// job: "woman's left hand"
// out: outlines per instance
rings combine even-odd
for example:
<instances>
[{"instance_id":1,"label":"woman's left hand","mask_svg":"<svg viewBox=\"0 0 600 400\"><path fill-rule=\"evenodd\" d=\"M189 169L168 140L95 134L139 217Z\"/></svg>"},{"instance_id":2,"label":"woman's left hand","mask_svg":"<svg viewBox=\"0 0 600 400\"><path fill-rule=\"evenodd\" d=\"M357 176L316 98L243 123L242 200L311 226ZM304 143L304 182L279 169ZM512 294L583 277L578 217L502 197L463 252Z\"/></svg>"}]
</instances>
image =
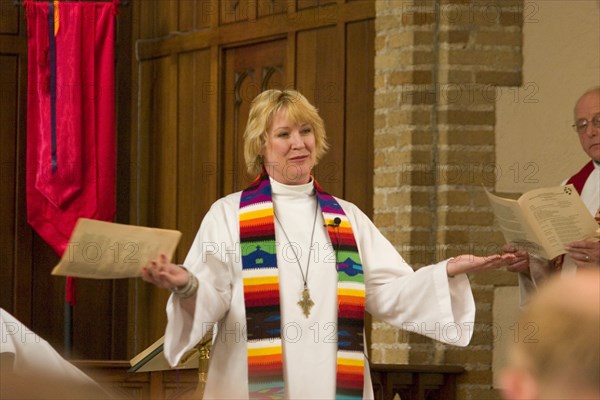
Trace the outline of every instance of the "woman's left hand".
<instances>
[{"instance_id":1,"label":"woman's left hand","mask_svg":"<svg viewBox=\"0 0 600 400\"><path fill-rule=\"evenodd\" d=\"M511 253L506 253L501 255L497 254L483 257L469 254L457 256L449 260L446 267L448 276L452 277L464 273L473 273L487 270L503 268L509 266L510 262L515 260L515 255Z\"/></svg>"},{"instance_id":2,"label":"woman's left hand","mask_svg":"<svg viewBox=\"0 0 600 400\"><path fill-rule=\"evenodd\" d=\"M142 269L142 274L141 276L144 281L151 283L158 287L172 290L175 288L185 286L190 278L188 271L181 267L182 266L171 264L165 254L161 254L159 258L152 261Z\"/></svg>"},{"instance_id":3,"label":"woman's left hand","mask_svg":"<svg viewBox=\"0 0 600 400\"><path fill-rule=\"evenodd\" d=\"M581 240L569 243L565 248L570 256L575 262L578 267L600 267L600 241Z\"/></svg>"}]
</instances>

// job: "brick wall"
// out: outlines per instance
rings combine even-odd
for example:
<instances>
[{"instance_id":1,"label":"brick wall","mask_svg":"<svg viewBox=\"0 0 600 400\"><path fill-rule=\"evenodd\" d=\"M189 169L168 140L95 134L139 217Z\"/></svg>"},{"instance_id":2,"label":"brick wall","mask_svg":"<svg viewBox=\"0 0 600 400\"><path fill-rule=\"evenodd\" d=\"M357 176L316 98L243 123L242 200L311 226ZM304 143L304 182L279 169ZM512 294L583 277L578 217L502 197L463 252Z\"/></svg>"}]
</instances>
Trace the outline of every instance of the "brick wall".
<instances>
[{"instance_id":1,"label":"brick wall","mask_svg":"<svg viewBox=\"0 0 600 400\"><path fill-rule=\"evenodd\" d=\"M493 226L493 217L481 185L491 190L496 180L494 137L495 99L502 87L520 85L522 77L522 34L523 2L508 0L384 0L376 2L375 121L375 137L374 222L414 268L463 253L486 254L497 252L504 239ZM509 273L498 271L470 276L477 307L475 333L470 345L464 349L440 344L417 335L407 333L375 320L372 327L372 361L379 363L443 363L463 365L468 372L459 378L458 394L460 399L500 398L492 388L492 348L494 340L492 313L494 285L515 284L515 277Z\"/></svg>"}]
</instances>

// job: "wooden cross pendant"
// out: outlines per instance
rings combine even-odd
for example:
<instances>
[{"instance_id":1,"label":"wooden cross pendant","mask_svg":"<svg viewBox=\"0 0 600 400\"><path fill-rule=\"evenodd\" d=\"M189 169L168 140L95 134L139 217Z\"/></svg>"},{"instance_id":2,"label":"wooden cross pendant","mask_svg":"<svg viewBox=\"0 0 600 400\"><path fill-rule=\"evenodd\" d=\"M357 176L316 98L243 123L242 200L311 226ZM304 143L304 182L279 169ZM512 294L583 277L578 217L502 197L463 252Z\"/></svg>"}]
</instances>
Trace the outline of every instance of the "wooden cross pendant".
<instances>
[{"instance_id":1,"label":"wooden cross pendant","mask_svg":"<svg viewBox=\"0 0 600 400\"><path fill-rule=\"evenodd\" d=\"M310 310L314 304L314 303L310 297L310 294L308 289L305 285L302 295L301 299L297 304L301 307L306 318L308 318L310 314Z\"/></svg>"}]
</instances>

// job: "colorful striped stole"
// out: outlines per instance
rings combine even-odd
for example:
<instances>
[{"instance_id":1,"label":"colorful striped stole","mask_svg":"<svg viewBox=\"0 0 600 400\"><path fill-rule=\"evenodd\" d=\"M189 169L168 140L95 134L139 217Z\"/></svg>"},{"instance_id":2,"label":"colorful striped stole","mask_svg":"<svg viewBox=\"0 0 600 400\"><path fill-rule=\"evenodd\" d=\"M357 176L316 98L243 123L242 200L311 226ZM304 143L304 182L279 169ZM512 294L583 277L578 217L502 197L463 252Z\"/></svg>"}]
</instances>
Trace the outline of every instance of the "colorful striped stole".
<instances>
[{"instance_id":1,"label":"colorful striped stole","mask_svg":"<svg viewBox=\"0 0 600 400\"><path fill-rule=\"evenodd\" d=\"M279 290L272 191L269 176L264 173L242 192L240 203L240 242L242 260L247 329L248 369L249 394L251 399L284 399L283 363ZM352 228L342 208L332 195L326 194L314 180L316 194L331 242L336 251L336 265L338 273L337 297L338 301L338 344L336 374L336 399L363 399L364 359L363 336L365 291L363 270ZM337 217L341 222L337 224L332 223Z\"/></svg>"}]
</instances>

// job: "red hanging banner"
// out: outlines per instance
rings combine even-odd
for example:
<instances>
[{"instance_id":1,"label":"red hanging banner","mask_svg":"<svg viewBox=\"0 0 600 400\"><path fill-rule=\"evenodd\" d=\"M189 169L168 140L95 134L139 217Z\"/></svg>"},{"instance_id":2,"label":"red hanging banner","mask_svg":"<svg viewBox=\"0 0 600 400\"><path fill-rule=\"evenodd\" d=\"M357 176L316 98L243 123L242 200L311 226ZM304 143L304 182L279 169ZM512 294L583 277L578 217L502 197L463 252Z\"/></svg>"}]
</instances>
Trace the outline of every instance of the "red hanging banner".
<instances>
[{"instance_id":1,"label":"red hanging banner","mask_svg":"<svg viewBox=\"0 0 600 400\"><path fill-rule=\"evenodd\" d=\"M24 3L26 7L28 38L27 179L27 208L28 222L60 257L65 250L77 219L81 217L110 221L114 218L116 203L115 183L116 169L114 66L114 26L117 4L113 2L36 2L29 0Z\"/></svg>"}]
</instances>

